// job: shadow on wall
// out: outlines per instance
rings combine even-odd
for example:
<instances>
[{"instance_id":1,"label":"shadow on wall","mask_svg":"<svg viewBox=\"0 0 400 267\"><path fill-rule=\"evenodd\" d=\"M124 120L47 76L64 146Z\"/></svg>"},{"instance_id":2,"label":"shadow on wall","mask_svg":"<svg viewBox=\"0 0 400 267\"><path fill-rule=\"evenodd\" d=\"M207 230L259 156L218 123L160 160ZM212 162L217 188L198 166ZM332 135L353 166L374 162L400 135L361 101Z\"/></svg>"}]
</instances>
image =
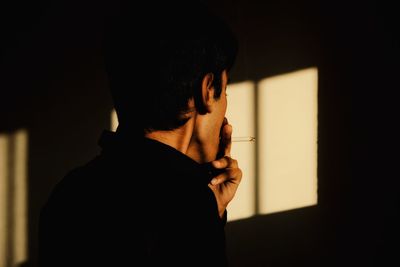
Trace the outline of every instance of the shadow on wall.
<instances>
[{"instance_id":1,"label":"shadow on wall","mask_svg":"<svg viewBox=\"0 0 400 267\"><path fill-rule=\"evenodd\" d=\"M0 211L1 215L0 230L0 267L14 267L20 264L24 266L35 266L37 251L37 231L39 212L51 189L70 169L84 163L98 153L97 141L103 129L107 129L109 122L108 113L111 108L111 98L108 91L108 85L103 66L100 46L102 18L107 9L100 4L96 6L84 1L77 4L61 1L50 4L46 0L35 4L9 3L5 9L10 14L9 22L13 24L4 33L1 45L0 80L1 95L0 114L0 142L7 143L0 153L6 151L6 157L0 156L0 161L8 160L0 167L0 173L5 173L6 169L24 163L20 160L11 163L19 149L12 144L18 144L18 136L12 137L22 129L26 132L26 163L13 174L26 170L25 182L27 188L21 193L23 186L16 185L17 180L11 179L10 173L1 177L0 191L6 190L3 182L9 181L7 194L1 194ZM17 226L25 230L16 230Z\"/></svg>"},{"instance_id":2,"label":"shadow on wall","mask_svg":"<svg viewBox=\"0 0 400 267\"><path fill-rule=\"evenodd\" d=\"M231 73L233 82L255 81L296 70L317 66L319 72L318 101L318 206L253 217L228 223L226 227L228 252L232 266L314 266L321 259L329 262L320 266L344 266L339 264L349 254L365 263L376 255L390 255L381 252L389 246L383 245L379 230L390 236L384 216L388 217L395 213L391 199L396 197L394 186L390 188L394 194L380 194L385 197L372 204L381 215L371 216L370 205L354 205L369 200L367 193L380 184L368 179L356 184L364 189L361 200L353 201L357 197L349 193L350 170L349 161L349 103L351 88L349 78L356 87L359 81L363 82L362 90L371 87L370 83L375 74L370 67L366 73L359 70L371 65L370 57L363 57L372 51L371 38L365 27L353 27L353 14L364 14L360 22L374 22L357 8L343 12L340 7L325 9L321 8L319 1L289 1L221 0L212 2L214 7L231 24L239 39L240 47L237 63ZM28 261L20 266L35 266L37 247L37 222L40 209L54 184L71 168L84 163L98 152L97 141L103 129L109 129L109 117L112 106L100 53L101 21L115 1L92 2L88 1L59 1L52 3L31 4L21 7L20 3L10 3L9 12L15 27L4 31L0 64L1 76L0 134L7 134L23 128L28 132L27 173L27 251ZM377 38L374 44L383 49L391 40ZM356 34L364 34L365 40L354 43ZM370 163L366 153L358 152L359 157ZM365 61L349 61L354 54ZM387 46L384 55L389 55L394 48ZM354 243L358 246L357 253L351 255ZM362 219L355 218L352 211L362 215ZM348 219L353 219L352 226L348 227ZM397 226L394 219L390 226ZM351 193L362 192L359 188ZM371 103L373 97L364 102ZM381 186L383 192L389 188ZM354 204L350 210L348 202ZM366 116L365 125L370 117ZM348 239L355 234L356 238Z\"/></svg>"},{"instance_id":3,"label":"shadow on wall","mask_svg":"<svg viewBox=\"0 0 400 267\"><path fill-rule=\"evenodd\" d=\"M315 267L328 266L321 264L322 247L321 222L318 207L314 206L266 215L260 215L245 219L229 222L226 226L227 247L229 263L231 267L255 267L276 266L284 267L302 266Z\"/></svg>"},{"instance_id":4,"label":"shadow on wall","mask_svg":"<svg viewBox=\"0 0 400 267\"><path fill-rule=\"evenodd\" d=\"M32 20L29 29L24 28L22 24L16 27L15 32L8 32L10 42L2 45L5 57L1 64L3 78L1 86L7 90L7 104L0 106L1 114L5 116L0 127L0 132L8 132L23 128L29 132L27 162L27 184L28 188L27 201L27 249L28 261L25 266L34 266L37 250L37 225L39 212L51 189L71 168L84 163L98 152L97 141L102 130L109 128L109 113L111 109L111 100L100 54L101 21L111 2L107 2L95 5L85 1L78 5L67 1L60 1L51 5L35 7L37 17L16 17L26 22ZM317 19L313 0L306 3L241 1L216 1L213 5L231 24L239 39L240 47L237 63L231 73L233 82L256 81L272 76L310 67L319 66L319 43L316 25ZM292 218L277 214L271 214L228 223L227 231L229 255L236 264L244 263L254 256L257 263L278 262L277 258L270 258L263 250L266 244L277 255L291 255L298 252L293 249L287 250L289 245L286 238L293 238L299 228L293 228L288 220ZM303 212L293 213L294 218L299 215L304 222L298 227L308 227L305 222L311 221L315 216L305 208ZM305 231L310 234L310 240L315 240L317 234L310 227ZM301 239L297 239L305 248L316 243L303 244ZM12 14L19 14L19 8L15 5ZM258 231L250 235L248 227ZM248 240L244 235L240 238L239 233L247 233ZM282 236L275 234L280 232L287 234ZM255 250L248 251L244 245ZM30 14L23 11L20 16ZM292 211L281 214L292 214Z\"/></svg>"},{"instance_id":5,"label":"shadow on wall","mask_svg":"<svg viewBox=\"0 0 400 267\"><path fill-rule=\"evenodd\" d=\"M112 4L106 1L94 5L87 0L78 4L67 1L60 1L52 4L44 3L22 7L10 3L10 13L14 17L12 21L19 21L12 30L5 32L8 42L2 43L2 60L0 68L2 72L1 87L6 89L6 102L0 106L2 118L0 129L1 133L12 132L18 129L25 129L29 133L27 142L30 146L27 155L27 233L26 244L28 260L27 266L34 266L37 250L37 225L39 212L51 189L70 169L85 162L98 153L97 140L102 130L109 128L109 112L111 108L111 100L108 90L100 52L101 27L102 19ZM234 3L230 1L217 1L213 5L216 9L220 9L236 32L242 47L235 68L232 72L233 82L239 82L249 80L258 81L263 78L317 65L317 38L313 24L314 16L308 16L307 5L299 5L294 9L286 9L286 4L270 3L257 3L253 1L238 1Z\"/></svg>"}]
</instances>

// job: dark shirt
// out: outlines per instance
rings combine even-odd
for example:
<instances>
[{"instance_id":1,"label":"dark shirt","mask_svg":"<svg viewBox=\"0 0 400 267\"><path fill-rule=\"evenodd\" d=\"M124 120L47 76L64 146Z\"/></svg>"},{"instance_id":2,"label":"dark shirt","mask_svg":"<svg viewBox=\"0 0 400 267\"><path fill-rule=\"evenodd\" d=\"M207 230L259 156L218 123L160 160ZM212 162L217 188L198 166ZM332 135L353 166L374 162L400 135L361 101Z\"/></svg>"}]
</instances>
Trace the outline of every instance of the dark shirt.
<instances>
[{"instance_id":1,"label":"dark shirt","mask_svg":"<svg viewBox=\"0 0 400 267\"><path fill-rule=\"evenodd\" d=\"M39 227L39 267L56 266L226 266L225 241L224 226L226 222L226 212L223 219L219 218L216 200L208 186L211 176L205 167L170 146L150 139L142 138L135 142L126 135L104 131L99 143L102 148L102 153L88 163L69 172L55 187L41 213Z\"/></svg>"}]
</instances>

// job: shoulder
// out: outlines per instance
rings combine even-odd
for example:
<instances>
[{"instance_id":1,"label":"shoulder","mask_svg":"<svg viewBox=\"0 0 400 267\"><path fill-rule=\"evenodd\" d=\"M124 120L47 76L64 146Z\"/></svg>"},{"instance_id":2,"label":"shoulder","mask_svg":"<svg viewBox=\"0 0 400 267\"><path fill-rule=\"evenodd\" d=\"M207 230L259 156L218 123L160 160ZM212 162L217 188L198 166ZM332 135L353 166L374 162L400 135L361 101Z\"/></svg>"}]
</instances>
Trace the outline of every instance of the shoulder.
<instances>
[{"instance_id":1,"label":"shoulder","mask_svg":"<svg viewBox=\"0 0 400 267\"><path fill-rule=\"evenodd\" d=\"M78 166L70 170L53 186L45 203L42 209L42 212L61 213L61 212L65 213L70 210L80 208L93 197L96 190L91 190L98 187L98 183L102 180L100 176L104 171L101 162L101 158L97 157L82 166Z\"/></svg>"}]
</instances>

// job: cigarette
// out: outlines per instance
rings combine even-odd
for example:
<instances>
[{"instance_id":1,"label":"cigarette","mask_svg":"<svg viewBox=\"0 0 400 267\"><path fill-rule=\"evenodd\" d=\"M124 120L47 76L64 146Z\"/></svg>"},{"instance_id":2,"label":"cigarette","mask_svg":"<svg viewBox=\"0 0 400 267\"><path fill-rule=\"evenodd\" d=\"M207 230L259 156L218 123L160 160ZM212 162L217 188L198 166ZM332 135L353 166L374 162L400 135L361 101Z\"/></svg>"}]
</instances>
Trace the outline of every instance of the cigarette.
<instances>
[{"instance_id":1,"label":"cigarette","mask_svg":"<svg viewBox=\"0 0 400 267\"><path fill-rule=\"evenodd\" d=\"M249 136L239 136L235 137L232 137L232 142L255 142L255 137Z\"/></svg>"}]
</instances>

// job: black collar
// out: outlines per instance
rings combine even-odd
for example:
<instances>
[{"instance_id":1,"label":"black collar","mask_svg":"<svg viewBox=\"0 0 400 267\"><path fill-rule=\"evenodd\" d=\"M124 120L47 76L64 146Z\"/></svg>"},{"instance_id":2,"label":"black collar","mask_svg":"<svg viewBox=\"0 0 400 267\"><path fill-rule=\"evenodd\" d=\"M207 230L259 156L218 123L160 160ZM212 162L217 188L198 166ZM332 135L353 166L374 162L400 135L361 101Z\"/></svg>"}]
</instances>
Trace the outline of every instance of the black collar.
<instances>
[{"instance_id":1,"label":"black collar","mask_svg":"<svg viewBox=\"0 0 400 267\"><path fill-rule=\"evenodd\" d=\"M183 153L168 145L152 139L146 138L142 136L139 140L132 140L137 139L125 133L115 132L104 130L98 142L99 145L102 149L102 153L114 152L120 154L120 155L125 153L131 154L133 150L142 152L138 156L145 154L157 160L158 159L162 160L169 166L175 167L174 166L184 172L191 173L202 176L201 180L208 184L213 177L212 167L210 163L202 164L198 163Z\"/></svg>"}]
</instances>

